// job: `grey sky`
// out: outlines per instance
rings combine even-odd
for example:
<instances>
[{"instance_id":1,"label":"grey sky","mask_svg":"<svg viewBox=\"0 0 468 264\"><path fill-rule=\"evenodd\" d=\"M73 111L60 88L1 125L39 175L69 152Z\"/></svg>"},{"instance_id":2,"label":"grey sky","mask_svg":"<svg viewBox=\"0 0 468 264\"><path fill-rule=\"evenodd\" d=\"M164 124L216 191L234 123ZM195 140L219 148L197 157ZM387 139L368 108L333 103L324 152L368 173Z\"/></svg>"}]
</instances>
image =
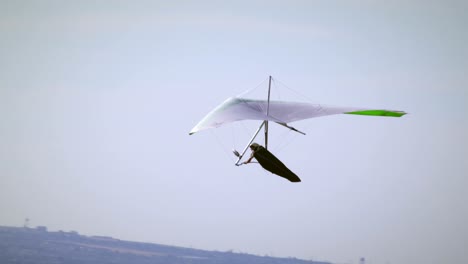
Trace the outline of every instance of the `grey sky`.
<instances>
[{"instance_id":1,"label":"grey sky","mask_svg":"<svg viewBox=\"0 0 468 264\"><path fill-rule=\"evenodd\" d=\"M466 29L468 5L465 1L282 1L239 1L229 4L216 1L49 1L0 1L0 225L18 225L28 216L32 225L46 225L52 230L75 230L82 233L214 250L232 250L250 253L356 263L362 255L371 263L464 263L468 261L464 251L468 242L467 145L468 125L468 34ZM188 132L208 111L228 97L252 88L267 79L268 74L316 103L404 110L411 114L399 119L352 116L333 116L299 122L294 125L308 133L307 137L297 136L276 154L304 181L293 185L254 166L235 167L229 155L232 139L207 130L188 137Z\"/></svg>"}]
</instances>

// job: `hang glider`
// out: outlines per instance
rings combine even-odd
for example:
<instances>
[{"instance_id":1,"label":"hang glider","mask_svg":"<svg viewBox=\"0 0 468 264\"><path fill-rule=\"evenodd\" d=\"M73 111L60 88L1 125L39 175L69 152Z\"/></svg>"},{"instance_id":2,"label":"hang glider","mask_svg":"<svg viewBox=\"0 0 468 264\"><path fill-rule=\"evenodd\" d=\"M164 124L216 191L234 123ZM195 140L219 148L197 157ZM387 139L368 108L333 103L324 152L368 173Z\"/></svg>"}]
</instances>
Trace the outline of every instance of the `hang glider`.
<instances>
[{"instance_id":1,"label":"hang glider","mask_svg":"<svg viewBox=\"0 0 468 264\"><path fill-rule=\"evenodd\" d=\"M343 107L331 106L301 102L274 101L270 101L270 94L272 77L270 76L269 80L268 97L266 100L251 99L237 96L229 98L209 112L189 133L191 135L200 131L212 128L216 128L229 123L244 120L257 120L262 121L259 127L241 154L236 151L233 152L238 158L236 165L242 165L241 161L245 153L263 127L265 131L265 150L268 150L268 122L274 122L292 130L305 135L306 134L289 125L290 123L306 119L339 114L346 114L389 117L400 117L406 114L404 111L366 108L352 107ZM276 157L272 158L269 159L275 160L276 166L284 165ZM265 163L260 162L260 159L256 158L263 167L275 174L279 174L265 167Z\"/></svg>"}]
</instances>

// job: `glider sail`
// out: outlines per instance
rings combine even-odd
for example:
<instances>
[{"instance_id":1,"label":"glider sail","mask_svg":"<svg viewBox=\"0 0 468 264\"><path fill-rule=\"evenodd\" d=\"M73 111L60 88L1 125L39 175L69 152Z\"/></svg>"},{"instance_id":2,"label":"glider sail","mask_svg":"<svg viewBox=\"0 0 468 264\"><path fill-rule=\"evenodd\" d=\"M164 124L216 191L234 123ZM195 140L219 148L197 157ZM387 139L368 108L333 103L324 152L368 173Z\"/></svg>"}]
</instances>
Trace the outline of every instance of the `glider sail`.
<instances>
[{"instance_id":1,"label":"glider sail","mask_svg":"<svg viewBox=\"0 0 468 264\"><path fill-rule=\"evenodd\" d=\"M340 107L330 106L300 102L273 101L249 99L240 97L231 97L218 106L209 113L190 131L190 135L206 129L219 127L225 124L242 120L251 120L272 121L284 125L291 122L312 118L330 115L341 114L346 114L395 117L400 117L406 114L402 111L377 109L371 109L352 107Z\"/></svg>"}]
</instances>

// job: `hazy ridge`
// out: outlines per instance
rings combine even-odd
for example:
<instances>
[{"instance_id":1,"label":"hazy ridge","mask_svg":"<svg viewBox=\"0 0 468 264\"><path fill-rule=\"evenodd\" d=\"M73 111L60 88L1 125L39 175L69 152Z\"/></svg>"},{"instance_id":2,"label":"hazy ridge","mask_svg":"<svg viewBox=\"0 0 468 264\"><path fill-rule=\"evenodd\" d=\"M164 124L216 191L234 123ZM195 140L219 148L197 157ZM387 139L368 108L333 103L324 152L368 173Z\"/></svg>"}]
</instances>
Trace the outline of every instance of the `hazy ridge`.
<instances>
[{"instance_id":1,"label":"hazy ridge","mask_svg":"<svg viewBox=\"0 0 468 264\"><path fill-rule=\"evenodd\" d=\"M213 263L226 264L240 263L247 264L275 263L298 264L331 264L327 262L310 261L293 258L279 258L267 256L258 256L250 254L228 252L210 251L148 243L125 241L109 237L80 235L76 232L50 232L44 227L31 228L17 227L8 227L0 226L0 263L5 264L15 263L28 264L35 264L74 263L78 264L95 263L105 263L122 264L126 263L139 264L154 263L175 264L198 263L209 264Z\"/></svg>"}]
</instances>

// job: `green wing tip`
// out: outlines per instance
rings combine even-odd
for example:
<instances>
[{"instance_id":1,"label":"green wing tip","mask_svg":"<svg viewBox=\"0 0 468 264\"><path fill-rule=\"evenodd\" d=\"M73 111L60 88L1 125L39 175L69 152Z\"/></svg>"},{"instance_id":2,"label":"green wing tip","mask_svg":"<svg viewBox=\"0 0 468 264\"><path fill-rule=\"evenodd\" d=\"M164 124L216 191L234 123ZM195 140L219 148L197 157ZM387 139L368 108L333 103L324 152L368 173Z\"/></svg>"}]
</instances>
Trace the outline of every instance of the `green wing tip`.
<instances>
[{"instance_id":1,"label":"green wing tip","mask_svg":"<svg viewBox=\"0 0 468 264\"><path fill-rule=\"evenodd\" d=\"M381 116L396 117L400 117L408 113L404 112L405 111L399 111L381 110L360 110L362 111L345 112L345 114L363 115L374 116Z\"/></svg>"}]
</instances>

